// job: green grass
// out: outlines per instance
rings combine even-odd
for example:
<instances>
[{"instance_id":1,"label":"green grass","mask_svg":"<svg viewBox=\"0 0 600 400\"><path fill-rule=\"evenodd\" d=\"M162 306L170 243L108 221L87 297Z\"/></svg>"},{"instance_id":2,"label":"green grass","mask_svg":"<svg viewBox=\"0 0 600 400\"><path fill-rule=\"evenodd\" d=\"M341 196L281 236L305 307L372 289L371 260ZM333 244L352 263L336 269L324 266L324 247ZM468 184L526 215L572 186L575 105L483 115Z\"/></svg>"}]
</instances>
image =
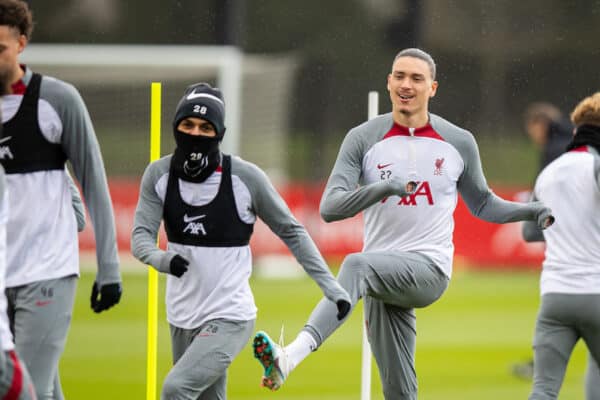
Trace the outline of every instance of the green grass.
<instances>
[{"instance_id":1,"label":"green grass","mask_svg":"<svg viewBox=\"0 0 600 400\"><path fill-rule=\"evenodd\" d=\"M531 383L511 377L509 370L512 363L528 359L531 355L531 342L538 303L538 275L534 273L483 273L459 270L455 274L447 293L434 305L418 312L417 368L421 400L436 399L453 400L527 398ZM93 274L84 272L80 281L72 325L60 368L64 392L69 399L144 399L146 366L146 273L126 272L124 276L124 296L119 306L98 316L89 309L89 295ZM230 368L228 388L229 399L316 399L333 400L360 399L361 309L357 309L347 323L318 351L301 364L279 392L272 393L258 386L262 370L252 356L249 344ZM315 303L320 299L318 288L310 279L288 280L270 280L255 278L252 283L259 311L256 329L265 329L278 339L281 324L285 323L286 338L289 342L302 326ZM586 358L585 348L579 344L571 361L560 399L583 398L583 376ZM170 347L161 290L160 296L158 381L159 386L170 367ZM373 399L383 399L375 365L373 371ZM140 263L135 268L145 269Z\"/></svg>"}]
</instances>

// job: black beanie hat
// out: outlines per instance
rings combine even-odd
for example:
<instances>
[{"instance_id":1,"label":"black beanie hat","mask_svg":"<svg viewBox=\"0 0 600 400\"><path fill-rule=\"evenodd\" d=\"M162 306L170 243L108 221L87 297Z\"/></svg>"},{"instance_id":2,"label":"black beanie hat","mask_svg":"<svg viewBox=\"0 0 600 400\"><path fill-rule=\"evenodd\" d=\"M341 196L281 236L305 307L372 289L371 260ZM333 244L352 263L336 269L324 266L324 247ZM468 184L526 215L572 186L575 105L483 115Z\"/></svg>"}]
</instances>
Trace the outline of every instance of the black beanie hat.
<instances>
[{"instance_id":1,"label":"black beanie hat","mask_svg":"<svg viewBox=\"0 0 600 400\"><path fill-rule=\"evenodd\" d=\"M225 116L225 108L222 93L218 88L214 88L207 83L196 83L187 87L182 98L177 105L173 123L173 129L177 131L177 127L183 118L192 117L201 118L207 120L214 126L217 138L222 139L225 132L224 120Z\"/></svg>"}]
</instances>

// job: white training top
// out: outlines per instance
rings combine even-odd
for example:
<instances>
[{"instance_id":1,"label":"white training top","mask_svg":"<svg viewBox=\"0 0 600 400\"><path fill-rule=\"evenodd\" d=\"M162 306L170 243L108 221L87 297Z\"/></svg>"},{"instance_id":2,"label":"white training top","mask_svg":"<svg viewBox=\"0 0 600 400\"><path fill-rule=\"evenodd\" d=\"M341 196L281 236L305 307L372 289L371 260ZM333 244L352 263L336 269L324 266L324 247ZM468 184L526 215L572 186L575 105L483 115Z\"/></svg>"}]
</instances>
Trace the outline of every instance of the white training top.
<instances>
[{"instance_id":1,"label":"white training top","mask_svg":"<svg viewBox=\"0 0 600 400\"><path fill-rule=\"evenodd\" d=\"M543 232L547 244L540 285L541 294L554 293L600 294L600 192L594 172L594 156L584 147L574 151L567 152L548 165L539 175L536 182L534 192L535 197L551 208L556 220L555 224Z\"/></svg>"},{"instance_id":2,"label":"white training top","mask_svg":"<svg viewBox=\"0 0 600 400\"><path fill-rule=\"evenodd\" d=\"M14 349L14 345L11 332L10 331L9 322L7 314L7 301L5 293L6 259L6 254L7 250L6 243L6 228L8 217L8 192L4 183L0 181L0 350L7 351ZM4 171L0 165L0 180L3 180L4 176Z\"/></svg>"},{"instance_id":3,"label":"white training top","mask_svg":"<svg viewBox=\"0 0 600 400\"><path fill-rule=\"evenodd\" d=\"M168 276L166 297L167 319L172 325L187 329L197 328L207 321L215 319L239 320L254 320L257 312L249 283L252 261L250 246L226 247L191 246L169 243L166 252L156 246L156 238L164 213L164 205L171 159L170 155L150 164L144 173L140 189L140 198L136 210L132 235L132 252L135 257L164 273L169 273L169 263L177 253L190 261L187 272L180 278ZM295 218L264 172L255 165L238 157L231 157L231 181L235 202L235 211L243 223L252 224L259 218L283 241L302 267L319 286L327 298L335 302L348 296L336 280L306 230ZM194 206L207 205L217 194L223 173L218 169L203 183L193 183L179 180L179 189L183 202Z\"/></svg>"},{"instance_id":4,"label":"white training top","mask_svg":"<svg viewBox=\"0 0 600 400\"><path fill-rule=\"evenodd\" d=\"M171 325L186 329L195 329L209 320L217 319L238 320L245 321L255 319L257 311L248 281L252 270L252 257L249 245L237 247L208 247L184 245L169 242L166 250L175 252L189 261L188 270L184 275L184 279L167 274L166 295L166 303L167 319ZM218 193L221 181L221 170L215 172L202 183L179 181L181 198L184 202L193 206L200 206L210 203ZM243 222L253 224L257 218L251 211L251 199L249 190L238 176L232 175L232 185L238 214ZM157 195L164 204L169 174L165 173L157 182L155 188Z\"/></svg>"},{"instance_id":5,"label":"white training top","mask_svg":"<svg viewBox=\"0 0 600 400\"><path fill-rule=\"evenodd\" d=\"M431 113L428 125L417 128L401 126L394 122L392 115L388 113L370 120L350 130L344 139L321 201L320 210L322 217L328 222L351 217L364 210L364 252L417 252L430 258L443 273L450 278L452 273L453 245L452 238L454 225L453 216L459 192L473 215L490 222L503 223L524 220L536 220L545 207L540 203L522 204L506 201L497 196L489 189L483 173L477 145L472 134ZM418 182L415 194L403 195L393 186L398 182L406 183L410 180Z\"/></svg>"},{"instance_id":6,"label":"white training top","mask_svg":"<svg viewBox=\"0 0 600 400\"><path fill-rule=\"evenodd\" d=\"M418 171L416 192L412 195L405 197L392 196L384 199L376 206L369 207L365 211L364 251L416 251L428 256L450 277L454 246L451 240L454 226L453 213L457 203L457 182L464 168L463 160L456 148L433 133L428 136L414 136L401 134L400 129L392 129L382 140L373 145L365 155L362 168L364 184L380 182L383 175L404 175L413 168ZM419 158L410 155L411 151L419 155ZM400 225L404 229L393 229Z\"/></svg>"}]
</instances>

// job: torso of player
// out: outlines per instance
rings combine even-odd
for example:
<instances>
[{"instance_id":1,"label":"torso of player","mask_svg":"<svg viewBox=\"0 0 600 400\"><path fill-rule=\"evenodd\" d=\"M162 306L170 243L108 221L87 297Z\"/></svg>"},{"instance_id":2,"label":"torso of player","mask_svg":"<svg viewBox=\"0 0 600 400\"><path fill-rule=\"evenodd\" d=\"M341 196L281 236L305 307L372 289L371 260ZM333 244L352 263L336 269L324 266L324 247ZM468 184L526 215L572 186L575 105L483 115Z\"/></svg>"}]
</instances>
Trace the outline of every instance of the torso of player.
<instances>
[{"instance_id":1,"label":"torso of player","mask_svg":"<svg viewBox=\"0 0 600 400\"><path fill-rule=\"evenodd\" d=\"M597 157L587 151L585 146L574 151L566 153L547 166L541 173L536 181L535 190L536 197L550 207L557 222L543 233L547 244L541 279L541 294L552 292L571 293L600 293L600 224L600 193L594 170L594 163L598 162Z\"/></svg>"},{"instance_id":2,"label":"torso of player","mask_svg":"<svg viewBox=\"0 0 600 400\"><path fill-rule=\"evenodd\" d=\"M451 262L453 250L452 237L454 223L452 215L457 203L457 182L464 166L460 153L429 125L414 130L394 124L388 132L365 153L362 163L362 178L364 185L397 176L404 181L416 179L417 187L415 193L407 197L391 196L366 209L364 214L365 224L364 251L418 251L428 255L442 267Z\"/></svg>"},{"instance_id":3,"label":"torso of player","mask_svg":"<svg viewBox=\"0 0 600 400\"><path fill-rule=\"evenodd\" d=\"M249 284L252 265L252 257L249 245L222 246L206 245L193 245L189 244L168 242L168 250L179 254L190 261L187 272L180 278L168 275L166 292L167 318L170 323L183 329L194 329L209 320L218 319L241 320L250 320L256 318L256 308ZM210 205L220 192L223 172L221 167L202 183L194 183L178 180L181 200L191 206L200 207ZM239 177L232 175L230 181L234 202L228 211L245 224L251 225L257 220L251 209L251 196L247 186ZM185 222L180 226L187 236L198 235L200 242L211 235L210 226L203 220L209 218L195 215L184 215ZM164 204L170 174L166 173L160 178L155 186L156 192Z\"/></svg>"},{"instance_id":4,"label":"torso of player","mask_svg":"<svg viewBox=\"0 0 600 400\"><path fill-rule=\"evenodd\" d=\"M6 312L7 306L7 301L5 293L6 252L7 251L6 240L6 226L8 219L9 206L8 203L8 192L6 189L4 171L0 165L0 351L8 351L14 348L12 337L9 327L8 317Z\"/></svg>"},{"instance_id":5,"label":"torso of player","mask_svg":"<svg viewBox=\"0 0 600 400\"><path fill-rule=\"evenodd\" d=\"M8 233L7 268L6 286L11 287L22 285L41 280L58 278L79 273L77 230L75 218L72 208L68 179L65 169L42 167L7 174L7 185L11 194L10 213L7 228ZM36 105L37 115L23 114L24 92L5 96L2 103L2 111L3 123L9 124L17 118L25 117L27 121L39 131L28 134L39 135L39 139L56 146L62 142L63 122L58 114L56 105L48 101L44 96L50 93L61 93L64 83L51 78L44 77L41 83L40 95ZM15 161L19 155L17 150L11 148L12 134L5 130L0 149L0 160ZM25 77L31 79L31 71Z\"/></svg>"}]
</instances>

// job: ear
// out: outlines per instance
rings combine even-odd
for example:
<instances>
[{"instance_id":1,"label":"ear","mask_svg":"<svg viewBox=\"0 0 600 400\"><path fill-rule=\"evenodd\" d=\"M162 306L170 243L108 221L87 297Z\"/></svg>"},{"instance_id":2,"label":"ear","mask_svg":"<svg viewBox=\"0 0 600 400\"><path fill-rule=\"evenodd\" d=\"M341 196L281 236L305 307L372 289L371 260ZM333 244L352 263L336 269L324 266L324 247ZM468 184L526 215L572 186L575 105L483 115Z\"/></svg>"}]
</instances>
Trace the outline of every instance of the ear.
<instances>
[{"instance_id":1,"label":"ear","mask_svg":"<svg viewBox=\"0 0 600 400\"><path fill-rule=\"evenodd\" d=\"M391 91L390 86L390 81L392 77L392 73L388 74L387 78L387 82L386 86L388 91Z\"/></svg>"},{"instance_id":2,"label":"ear","mask_svg":"<svg viewBox=\"0 0 600 400\"><path fill-rule=\"evenodd\" d=\"M434 97L436 94L438 86L438 82L437 81L433 81L431 85L431 91L430 98Z\"/></svg>"},{"instance_id":3,"label":"ear","mask_svg":"<svg viewBox=\"0 0 600 400\"><path fill-rule=\"evenodd\" d=\"M28 40L26 36L21 34L18 39L18 52L20 53L24 50L28 43Z\"/></svg>"}]
</instances>

